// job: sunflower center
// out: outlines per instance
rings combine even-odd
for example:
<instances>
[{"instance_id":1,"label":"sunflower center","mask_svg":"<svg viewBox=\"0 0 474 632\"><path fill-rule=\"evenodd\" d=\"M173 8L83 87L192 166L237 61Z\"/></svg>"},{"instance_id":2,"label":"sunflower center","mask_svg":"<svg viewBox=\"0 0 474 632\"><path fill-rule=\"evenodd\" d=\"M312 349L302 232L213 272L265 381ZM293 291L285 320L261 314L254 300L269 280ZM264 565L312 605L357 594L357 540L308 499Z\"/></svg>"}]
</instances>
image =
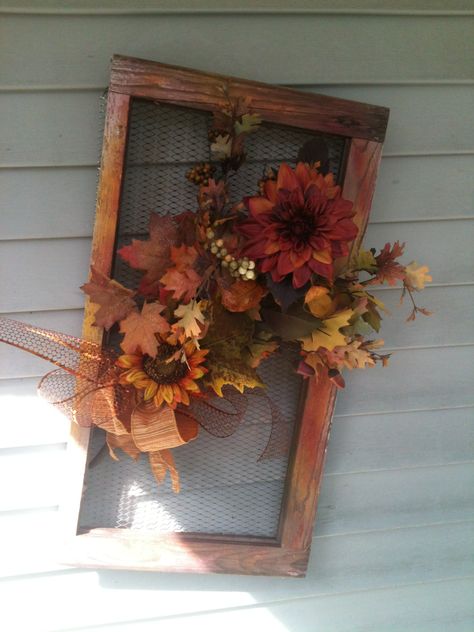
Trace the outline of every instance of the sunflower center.
<instances>
[{"instance_id":1,"label":"sunflower center","mask_svg":"<svg viewBox=\"0 0 474 632\"><path fill-rule=\"evenodd\" d=\"M167 361L177 349L169 344L161 344L155 358L145 355L143 361L143 371L153 380L159 384L171 384L175 383L186 375L188 371L187 365L179 360Z\"/></svg>"}]
</instances>

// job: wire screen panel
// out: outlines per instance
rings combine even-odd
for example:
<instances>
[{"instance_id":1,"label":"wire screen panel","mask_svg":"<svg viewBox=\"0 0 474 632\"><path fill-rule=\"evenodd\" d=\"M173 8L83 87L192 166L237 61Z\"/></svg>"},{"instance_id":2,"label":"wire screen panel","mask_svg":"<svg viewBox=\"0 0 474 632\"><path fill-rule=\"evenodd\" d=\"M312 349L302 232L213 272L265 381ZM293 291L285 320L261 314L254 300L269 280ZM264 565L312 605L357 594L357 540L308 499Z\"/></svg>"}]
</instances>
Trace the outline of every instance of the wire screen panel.
<instances>
[{"instance_id":1,"label":"wire screen panel","mask_svg":"<svg viewBox=\"0 0 474 632\"><path fill-rule=\"evenodd\" d=\"M152 530L158 532L180 532L267 537L276 537L288 468L288 455L261 459L271 433L271 415L266 399L247 391L249 403L244 419L234 435L224 438L213 437L202 428L197 439L173 451L181 481L181 494L173 494L169 479L158 487L144 454L137 463L122 453L119 462L112 461L103 449L105 438L102 430L94 429L89 449L89 466L79 523L79 528L106 527ZM132 102L116 248L129 244L132 238L147 237L150 212L176 214L197 209L197 187L186 180L185 174L194 163L210 160L208 133L212 117L206 112L136 99ZM294 167L302 147L314 139L323 139L328 149L328 166L339 181L342 175L345 141L342 137L323 136L295 128L265 124L246 141L247 160L231 181L231 202L256 193L258 181L267 166L277 167L283 160ZM296 358L293 351L283 350L262 363L258 372L267 386L268 395L279 410L290 435L294 434L301 392L301 378L295 372ZM116 257L112 276L123 285L136 288L141 274Z\"/></svg>"}]
</instances>

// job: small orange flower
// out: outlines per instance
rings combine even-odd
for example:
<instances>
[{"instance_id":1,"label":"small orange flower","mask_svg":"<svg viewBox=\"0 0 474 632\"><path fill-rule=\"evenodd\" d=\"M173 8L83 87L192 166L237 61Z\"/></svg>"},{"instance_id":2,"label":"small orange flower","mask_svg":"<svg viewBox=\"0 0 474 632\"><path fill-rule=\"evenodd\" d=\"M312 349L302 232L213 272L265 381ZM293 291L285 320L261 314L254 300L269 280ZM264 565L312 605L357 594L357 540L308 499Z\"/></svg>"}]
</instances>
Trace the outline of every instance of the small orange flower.
<instances>
[{"instance_id":1,"label":"small orange flower","mask_svg":"<svg viewBox=\"0 0 474 632\"><path fill-rule=\"evenodd\" d=\"M125 370L120 377L120 382L127 385L131 384L136 388L144 391L143 396L145 401L153 400L156 406L161 406L164 402L175 409L179 403L190 405L189 394L201 392L195 380L200 379L207 371L206 367L201 366L209 350L198 350L193 342L189 341L182 348L182 355L178 356L180 349L167 343L162 343L159 347L155 359L145 354L129 354L120 356L117 361L117 365Z\"/></svg>"}]
</instances>

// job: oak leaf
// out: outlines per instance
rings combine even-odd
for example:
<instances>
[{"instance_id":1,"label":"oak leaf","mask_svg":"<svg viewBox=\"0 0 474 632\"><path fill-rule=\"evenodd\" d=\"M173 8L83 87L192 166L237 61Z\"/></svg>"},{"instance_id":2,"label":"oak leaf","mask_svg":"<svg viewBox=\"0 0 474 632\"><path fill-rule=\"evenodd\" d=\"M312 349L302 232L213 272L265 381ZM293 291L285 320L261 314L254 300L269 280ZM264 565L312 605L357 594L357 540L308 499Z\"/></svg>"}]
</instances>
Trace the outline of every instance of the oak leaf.
<instances>
[{"instance_id":1,"label":"oak leaf","mask_svg":"<svg viewBox=\"0 0 474 632\"><path fill-rule=\"evenodd\" d=\"M179 241L179 231L174 218L169 214L161 216L152 212L149 227L150 239L143 241L134 239L131 244L121 248L117 253L132 267L146 272L139 287L141 293L147 296L156 295L159 280L169 266L170 254L170 248Z\"/></svg>"},{"instance_id":2,"label":"oak leaf","mask_svg":"<svg viewBox=\"0 0 474 632\"><path fill-rule=\"evenodd\" d=\"M189 304L182 304L174 311L174 315L179 318L176 324L183 329L186 336L190 338L198 338L201 334L205 321L205 317L201 310L202 302L191 301Z\"/></svg>"},{"instance_id":3,"label":"oak leaf","mask_svg":"<svg viewBox=\"0 0 474 632\"><path fill-rule=\"evenodd\" d=\"M234 124L234 128L237 135L244 133L250 133L256 131L261 123L261 118L259 114L252 114L246 113L241 116L240 122L236 121Z\"/></svg>"},{"instance_id":4,"label":"oak leaf","mask_svg":"<svg viewBox=\"0 0 474 632\"><path fill-rule=\"evenodd\" d=\"M376 275L371 281L372 284L377 283L387 283L392 286L396 284L397 280L403 280L405 275L405 268L395 260L402 255L405 245L396 241L392 246L388 242L375 258L377 265Z\"/></svg>"},{"instance_id":5,"label":"oak leaf","mask_svg":"<svg viewBox=\"0 0 474 632\"><path fill-rule=\"evenodd\" d=\"M428 273L430 269L426 266L420 266L415 260L405 267L405 283L409 289L414 290L422 290L425 288L425 284L432 281L432 277Z\"/></svg>"},{"instance_id":6,"label":"oak leaf","mask_svg":"<svg viewBox=\"0 0 474 632\"><path fill-rule=\"evenodd\" d=\"M303 344L303 349L307 351L316 351L321 347L331 351L337 346L346 345L346 338L344 334L340 332L340 329L348 325L353 314L352 310L348 309L337 313L331 317L323 320L318 330L313 331L310 335L299 339Z\"/></svg>"},{"instance_id":7,"label":"oak leaf","mask_svg":"<svg viewBox=\"0 0 474 632\"><path fill-rule=\"evenodd\" d=\"M125 334L124 338L121 343L122 349L128 354L134 354L139 348L144 355L145 354L155 358L157 352L158 342L155 333L166 333L170 328L169 323L160 315L164 308L164 306L158 303L144 303L141 313L135 311L129 314L125 320L121 321L120 326L120 332Z\"/></svg>"},{"instance_id":8,"label":"oak leaf","mask_svg":"<svg viewBox=\"0 0 474 632\"><path fill-rule=\"evenodd\" d=\"M119 283L107 277L93 267L91 267L90 281L80 287L89 296L91 301L100 307L95 314L95 320L94 325L105 328L107 331L116 322L126 317L130 312L136 308L136 304L132 297L136 294Z\"/></svg>"}]
</instances>

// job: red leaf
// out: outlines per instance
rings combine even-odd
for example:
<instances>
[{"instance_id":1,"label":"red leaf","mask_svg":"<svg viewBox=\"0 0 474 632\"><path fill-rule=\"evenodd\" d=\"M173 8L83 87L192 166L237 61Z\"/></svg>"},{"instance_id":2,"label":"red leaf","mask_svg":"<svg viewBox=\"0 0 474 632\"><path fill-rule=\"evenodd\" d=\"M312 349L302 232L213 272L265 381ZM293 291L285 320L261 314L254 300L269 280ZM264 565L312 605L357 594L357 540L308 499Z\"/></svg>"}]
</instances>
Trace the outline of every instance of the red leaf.
<instances>
[{"instance_id":1,"label":"red leaf","mask_svg":"<svg viewBox=\"0 0 474 632\"><path fill-rule=\"evenodd\" d=\"M192 268L198 254L194 247L190 247L183 244L178 247L171 247L171 251L170 255L171 259L179 272L185 272L187 269Z\"/></svg>"},{"instance_id":2,"label":"red leaf","mask_svg":"<svg viewBox=\"0 0 474 632\"><path fill-rule=\"evenodd\" d=\"M116 322L126 317L136 306L134 299L133 301L134 292L126 288L119 283L107 277L93 267L91 267L90 281L80 287L90 298L93 303L99 305L99 309L95 312L95 320L94 325L103 327L107 330Z\"/></svg>"},{"instance_id":3,"label":"red leaf","mask_svg":"<svg viewBox=\"0 0 474 632\"><path fill-rule=\"evenodd\" d=\"M137 240L132 240L131 245L125 246L118 251L119 255L134 268L145 271L140 288L143 293L148 295L156 293L158 281L169 266L170 254L170 248L179 241L179 232L174 218L169 214L162 216L152 212L149 226L150 239L145 241Z\"/></svg>"},{"instance_id":4,"label":"red leaf","mask_svg":"<svg viewBox=\"0 0 474 632\"><path fill-rule=\"evenodd\" d=\"M125 334L121 346L125 353L132 354L139 349L145 354L155 358L157 352L158 342L155 333L166 333L170 328L169 323L159 314L163 311L164 306L158 303L145 303L142 308L142 312L134 311L124 320L120 324L120 331Z\"/></svg>"},{"instance_id":5,"label":"red leaf","mask_svg":"<svg viewBox=\"0 0 474 632\"><path fill-rule=\"evenodd\" d=\"M193 269L189 268L181 272L176 268L172 268L159 280L164 284L166 289L173 292L173 298L178 299L182 299L187 303L191 301L195 295L198 288L202 280L201 276Z\"/></svg>"},{"instance_id":6,"label":"red leaf","mask_svg":"<svg viewBox=\"0 0 474 632\"><path fill-rule=\"evenodd\" d=\"M371 283L383 283L385 282L392 286L396 284L397 280L403 280L405 275L405 268L394 260L398 258L403 254L405 244L400 244L397 240L391 248L390 243L386 243L384 247L379 254L375 258L377 265L377 270L375 278L371 280Z\"/></svg>"}]
</instances>

